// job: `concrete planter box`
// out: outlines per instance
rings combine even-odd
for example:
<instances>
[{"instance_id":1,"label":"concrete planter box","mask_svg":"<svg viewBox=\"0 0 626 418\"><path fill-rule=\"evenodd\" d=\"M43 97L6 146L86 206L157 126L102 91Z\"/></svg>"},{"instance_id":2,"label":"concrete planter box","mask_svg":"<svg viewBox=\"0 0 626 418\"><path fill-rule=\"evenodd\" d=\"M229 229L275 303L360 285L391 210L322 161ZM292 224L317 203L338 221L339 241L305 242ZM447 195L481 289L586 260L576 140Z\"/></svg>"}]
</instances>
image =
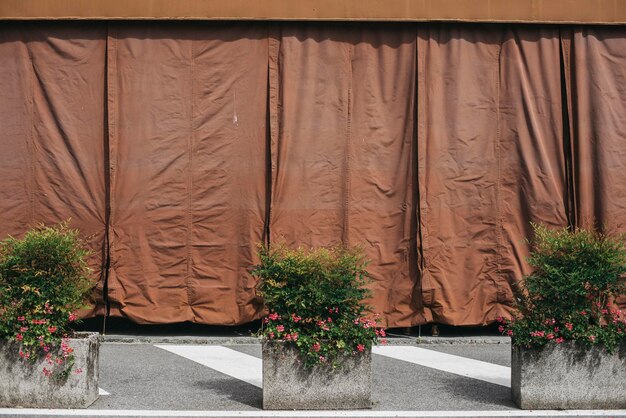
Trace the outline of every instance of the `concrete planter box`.
<instances>
[{"instance_id":1,"label":"concrete planter box","mask_svg":"<svg viewBox=\"0 0 626 418\"><path fill-rule=\"evenodd\" d=\"M301 409L363 409L372 407L371 395L372 383L371 360L371 352L366 352L354 357L348 356L341 360L341 367L335 370L329 368L317 367L310 369L305 369L301 363L296 349L288 344L272 341L264 341L262 350L263 356L263 408L272 410Z\"/></svg>"},{"instance_id":2,"label":"concrete planter box","mask_svg":"<svg viewBox=\"0 0 626 418\"><path fill-rule=\"evenodd\" d=\"M511 377L511 387L513 400L522 409L622 409L626 407L626 343L622 343L613 354L609 354L605 349L597 346L590 347L571 341L560 344L549 344L542 349L529 349L512 346Z\"/></svg>"},{"instance_id":3,"label":"concrete planter box","mask_svg":"<svg viewBox=\"0 0 626 418\"><path fill-rule=\"evenodd\" d=\"M19 358L20 343L0 339L0 407L85 408L92 404L99 397L98 378L99 354L100 339L98 333L77 333L76 338L69 339L69 346L74 349L75 361L74 369L80 368L84 371L79 374L71 372L65 381L58 381L52 378L45 377L42 372L43 368L47 366L46 360L42 357L32 364L21 362Z\"/></svg>"}]
</instances>

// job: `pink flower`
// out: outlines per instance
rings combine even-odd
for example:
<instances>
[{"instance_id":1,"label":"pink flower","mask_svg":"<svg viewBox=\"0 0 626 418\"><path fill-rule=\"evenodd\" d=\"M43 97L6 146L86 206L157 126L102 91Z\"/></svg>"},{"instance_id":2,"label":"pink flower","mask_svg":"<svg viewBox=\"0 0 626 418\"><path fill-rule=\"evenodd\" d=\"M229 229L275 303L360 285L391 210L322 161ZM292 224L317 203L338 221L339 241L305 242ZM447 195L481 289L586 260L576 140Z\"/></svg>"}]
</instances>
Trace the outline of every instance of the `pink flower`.
<instances>
[{"instance_id":1,"label":"pink flower","mask_svg":"<svg viewBox=\"0 0 626 418\"><path fill-rule=\"evenodd\" d=\"M20 327L20 332L26 332L28 329L28 327Z\"/></svg>"},{"instance_id":2,"label":"pink flower","mask_svg":"<svg viewBox=\"0 0 626 418\"><path fill-rule=\"evenodd\" d=\"M326 358L323 356L319 356L319 360L324 363L325 361L326 363Z\"/></svg>"},{"instance_id":3,"label":"pink flower","mask_svg":"<svg viewBox=\"0 0 626 418\"><path fill-rule=\"evenodd\" d=\"M298 334L297 333L293 333L291 336L291 337L293 341L297 341L298 337Z\"/></svg>"},{"instance_id":4,"label":"pink flower","mask_svg":"<svg viewBox=\"0 0 626 418\"><path fill-rule=\"evenodd\" d=\"M79 318L78 317L76 314L72 313L70 313L68 318L70 322L75 321L75 320Z\"/></svg>"},{"instance_id":5,"label":"pink flower","mask_svg":"<svg viewBox=\"0 0 626 418\"><path fill-rule=\"evenodd\" d=\"M269 333L268 335L270 339L273 339L275 336L274 332L269 332Z\"/></svg>"},{"instance_id":6,"label":"pink flower","mask_svg":"<svg viewBox=\"0 0 626 418\"><path fill-rule=\"evenodd\" d=\"M555 335L552 333L550 333L545 337L549 340L551 340L555 338Z\"/></svg>"},{"instance_id":7,"label":"pink flower","mask_svg":"<svg viewBox=\"0 0 626 418\"><path fill-rule=\"evenodd\" d=\"M386 331L384 329L380 329L380 335L381 337L385 337L386 335Z\"/></svg>"},{"instance_id":8,"label":"pink flower","mask_svg":"<svg viewBox=\"0 0 626 418\"><path fill-rule=\"evenodd\" d=\"M49 326L48 329L49 332L52 333L56 332L57 331L57 327L55 326Z\"/></svg>"},{"instance_id":9,"label":"pink flower","mask_svg":"<svg viewBox=\"0 0 626 418\"><path fill-rule=\"evenodd\" d=\"M381 345L386 345L388 344L388 340L386 339L381 339L380 342Z\"/></svg>"},{"instance_id":10,"label":"pink flower","mask_svg":"<svg viewBox=\"0 0 626 418\"><path fill-rule=\"evenodd\" d=\"M321 346L318 342L316 342L312 345L311 349L315 352L318 352L320 350Z\"/></svg>"},{"instance_id":11,"label":"pink flower","mask_svg":"<svg viewBox=\"0 0 626 418\"><path fill-rule=\"evenodd\" d=\"M292 320L296 323L297 323L302 319L299 315L298 317L295 313L292 313L291 318L292 316Z\"/></svg>"},{"instance_id":12,"label":"pink flower","mask_svg":"<svg viewBox=\"0 0 626 418\"><path fill-rule=\"evenodd\" d=\"M506 334L508 335L506 336L513 336L513 332L512 330L508 330Z\"/></svg>"},{"instance_id":13,"label":"pink flower","mask_svg":"<svg viewBox=\"0 0 626 418\"><path fill-rule=\"evenodd\" d=\"M569 323L566 323L565 326L569 331L572 331L573 327L573 324Z\"/></svg>"},{"instance_id":14,"label":"pink flower","mask_svg":"<svg viewBox=\"0 0 626 418\"><path fill-rule=\"evenodd\" d=\"M555 339L555 342L558 344L560 344L564 342L564 338L563 337L559 337Z\"/></svg>"},{"instance_id":15,"label":"pink flower","mask_svg":"<svg viewBox=\"0 0 626 418\"><path fill-rule=\"evenodd\" d=\"M595 342L596 337L593 335L591 335L588 337L589 339L592 343Z\"/></svg>"},{"instance_id":16,"label":"pink flower","mask_svg":"<svg viewBox=\"0 0 626 418\"><path fill-rule=\"evenodd\" d=\"M365 348L364 345L360 344L357 345L357 349L359 352L363 352Z\"/></svg>"},{"instance_id":17,"label":"pink flower","mask_svg":"<svg viewBox=\"0 0 626 418\"><path fill-rule=\"evenodd\" d=\"M17 320L21 322L25 321L25 317L23 316L19 316L18 315Z\"/></svg>"},{"instance_id":18,"label":"pink flower","mask_svg":"<svg viewBox=\"0 0 626 418\"><path fill-rule=\"evenodd\" d=\"M21 333L17 333L15 337L17 341L22 341L23 339L23 335Z\"/></svg>"},{"instance_id":19,"label":"pink flower","mask_svg":"<svg viewBox=\"0 0 626 418\"><path fill-rule=\"evenodd\" d=\"M501 333L504 332L505 328L503 325L501 325L498 327L498 331Z\"/></svg>"},{"instance_id":20,"label":"pink flower","mask_svg":"<svg viewBox=\"0 0 626 418\"><path fill-rule=\"evenodd\" d=\"M268 315L269 319L272 320L277 320L279 317L280 316L276 313L272 313Z\"/></svg>"},{"instance_id":21,"label":"pink flower","mask_svg":"<svg viewBox=\"0 0 626 418\"><path fill-rule=\"evenodd\" d=\"M588 313L587 312L583 310L584 311L582 311L579 313L584 316Z\"/></svg>"},{"instance_id":22,"label":"pink flower","mask_svg":"<svg viewBox=\"0 0 626 418\"><path fill-rule=\"evenodd\" d=\"M284 326L282 325L278 325L276 328L278 332L284 332Z\"/></svg>"}]
</instances>

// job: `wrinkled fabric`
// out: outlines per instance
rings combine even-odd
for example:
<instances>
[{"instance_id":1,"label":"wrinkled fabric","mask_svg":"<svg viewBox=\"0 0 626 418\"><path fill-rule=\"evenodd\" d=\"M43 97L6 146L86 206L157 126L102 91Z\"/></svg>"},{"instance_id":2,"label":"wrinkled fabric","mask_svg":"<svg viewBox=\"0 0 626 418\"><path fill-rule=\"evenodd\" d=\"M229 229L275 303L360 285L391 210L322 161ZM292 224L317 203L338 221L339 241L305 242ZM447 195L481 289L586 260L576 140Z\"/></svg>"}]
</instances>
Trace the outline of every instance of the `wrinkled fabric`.
<instances>
[{"instance_id":1,"label":"wrinkled fabric","mask_svg":"<svg viewBox=\"0 0 626 418\"><path fill-rule=\"evenodd\" d=\"M418 150L422 284L426 320L455 325L475 325L493 322L497 317L510 315L514 287L528 269L524 260L529 250L525 242L531 235L530 221L567 226L565 169L562 144L559 37L555 29L484 27L453 25L431 25L420 28L418 38Z\"/></svg>"},{"instance_id":2,"label":"wrinkled fabric","mask_svg":"<svg viewBox=\"0 0 626 418\"><path fill-rule=\"evenodd\" d=\"M257 25L178 25L120 24L111 26L108 45L108 69L111 190L110 252L111 262L109 285L112 314L125 316L139 323L166 323L188 321L210 324L233 324L251 321L257 316L260 306L254 300L254 281L248 270L256 261L256 245L263 241L266 204L267 84L268 37L266 27Z\"/></svg>"},{"instance_id":3,"label":"wrinkled fabric","mask_svg":"<svg viewBox=\"0 0 626 418\"><path fill-rule=\"evenodd\" d=\"M621 27L438 24L274 23L63 23L5 23L0 29L0 235L19 235L36 222L53 223L69 218L90 242L96 287L93 309L86 316L104 314L103 292L107 289L111 314L142 323L197 322L207 324L239 324L258 318L262 311L249 270L257 261L256 244L269 242L311 246L346 245L363 247L370 263L373 312L380 313L388 327L403 327L429 322L476 326L510 314L515 286L530 270L526 261L532 221L555 226L595 224L613 233L626 231L626 91L626 34Z\"/></svg>"},{"instance_id":4,"label":"wrinkled fabric","mask_svg":"<svg viewBox=\"0 0 626 418\"><path fill-rule=\"evenodd\" d=\"M415 80L415 30L409 27L388 27L320 25L284 25L274 39L270 67L272 138L272 198L270 228L272 242L283 241L290 245L319 246L339 245L362 246L371 262L368 270L372 277L372 311L382 314L389 325L408 326L423 322L418 311L416 296L415 240L413 176Z\"/></svg>"},{"instance_id":5,"label":"wrinkled fabric","mask_svg":"<svg viewBox=\"0 0 626 418\"><path fill-rule=\"evenodd\" d=\"M626 234L626 120L624 116L626 112L626 31L623 27L615 28L578 27L564 32L563 43L572 151L576 213L576 225L584 227L593 225L610 234ZM622 308L626 308L626 295L617 300Z\"/></svg>"},{"instance_id":6,"label":"wrinkled fabric","mask_svg":"<svg viewBox=\"0 0 626 418\"><path fill-rule=\"evenodd\" d=\"M571 130L576 211L578 226L594 224L612 232L626 232L626 117L626 30L622 28L586 28L575 28L570 32L564 31L565 59L567 76Z\"/></svg>"},{"instance_id":7,"label":"wrinkled fabric","mask_svg":"<svg viewBox=\"0 0 626 418\"><path fill-rule=\"evenodd\" d=\"M98 304L89 312L82 312L85 316L103 313L102 295L104 279L103 264L106 250L105 131L105 42L106 26L102 24L19 24L3 23L0 29L0 208L0 237L8 235L21 236L29 227L40 223L52 224L71 219L71 226L79 229L93 253L89 259L93 278L98 283L93 300Z\"/></svg>"}]
</instances>

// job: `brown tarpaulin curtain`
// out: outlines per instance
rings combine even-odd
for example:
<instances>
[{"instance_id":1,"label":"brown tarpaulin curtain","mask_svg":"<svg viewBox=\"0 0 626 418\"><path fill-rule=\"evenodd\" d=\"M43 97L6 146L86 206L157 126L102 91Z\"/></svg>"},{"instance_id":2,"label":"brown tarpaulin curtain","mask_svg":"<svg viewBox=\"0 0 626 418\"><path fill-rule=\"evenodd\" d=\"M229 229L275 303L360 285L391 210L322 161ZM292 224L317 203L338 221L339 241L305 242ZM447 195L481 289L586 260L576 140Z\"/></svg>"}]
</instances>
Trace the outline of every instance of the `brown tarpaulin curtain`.
<instances>
[{"instance_id":1,"label":"brown tarpaulin curtain","mask_svg":"<svg viewBox=\"0 0 626 418\"><path fill-rule=\"evenodd\" d=\"M567 226L565 166L563 155L559 34L556 28L448 25L420 26L418 40L418 151L422 272L422 287L426 320L455 325L473 325L491 322L510 313L513 287L527 269L524 259L528 252L524 241L531 234L530 221Z\"/></svg>"},{"instance_id":2,"label":"brown tarpaulin curtain","mask_svg":"<svg viewBox=\"0 0 626 418\"><path fill-rule=\"evenodd\" d=\"M111 192L110 253L111 261L109 288L112 313L143 323L165 323L189 321L211 324L234 324L251 321L261 308L254 301L254 282L247 270L255 263L256 244L262 242L266 208L267 80L268 45L267 26L247 24L220 25L172 24L111 24L108 42L108 68Z\"/></svg>"},{"instance_id":3,"label":"brown tarpaulin curtain","mask_svg":"<svg viewBox=\"0 0 626 418\"><path fill-rule=\"evenodd\" d=\"M103 263L105 251L105 189L105 42L106 27L105 23L91 24L49 24L2 23L0 34L0 236L12 235L19 236L30 226L40 223L57 223L71 218L71 225L81 231L94 253L89 261L98 284L94 297L101 301L104 274ZM93 310L100 314L104 313L100 301Z\"/></svg>"},{"instance_id":4,"label":"brown tarpaulin curtain","mask_svg":"<svg viewBox=\"0 0 626 418\"><path fill-rule=\"evenodd\" d=\"M10 23L0 29L0 233L19 235L31 224L69 219L89 238L100 295L107 271L111 312L144 324L189 321L210 324L246 323L261 314L249 268L256 263L255 244L268 241L310 245L362 245L371 261L373 308L392 326L408 326L431 321L459 325L484 324L510 312L513 287L525 273L530 220L555 226L584 225L592 220L614 231L626 231L626 48L624 28L444 24L178 23L65 23ZM101 301L90 315L104 313Z\"/></svg>"},{"instance_id":5,"label":"brown tarpaulin curtain","mask_svg":"<svg viewBox=\"0 0 626 418\"><path fill-rule=\"evenodd\" d=\"M414 127L416 31L414 27L348 25L306 25L286 24L273 36L270 61L270 104L272 159L272 198L270 228L272 242L283 240L290 245L324 246L341 244L363 246L371 262L369 270L373 279L373 311L383 314L390 325L407 326L422 322L415 295L417 279L415 255L414 192Z\"/></svg>"}]
</instances>

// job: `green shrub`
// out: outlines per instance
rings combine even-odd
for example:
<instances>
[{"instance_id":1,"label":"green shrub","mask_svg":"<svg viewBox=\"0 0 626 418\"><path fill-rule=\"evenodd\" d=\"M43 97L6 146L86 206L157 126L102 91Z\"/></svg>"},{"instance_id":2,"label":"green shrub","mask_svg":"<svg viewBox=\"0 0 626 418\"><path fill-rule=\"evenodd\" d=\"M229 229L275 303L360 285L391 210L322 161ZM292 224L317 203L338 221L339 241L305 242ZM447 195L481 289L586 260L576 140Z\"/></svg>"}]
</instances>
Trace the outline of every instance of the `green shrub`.
<instances>
[{"instance_id":1,"label":"green shrub","mask_svg":"<svg viewBox=\"0 0 626 418\"><path fill-rule=\"evenodd\" d=\"M80 237L77 230L70 229L67 222L54 226L38 226L27 231L22 239L9 237L0 243L0 337L18 341L23 345L19 355L25 360L33 361L45 352L50 368L43 369L46 375L61 377L66 376L72 368L73 360L72 350L64 340L71 332L70 324L77 319L76 311L84 306L84 301L93 287L89 269L85 260L89 253Z\"/></svg>"},{"instance_id":2,"label":"green shrub","mask_svg":"<svg viewBox=\"0 0 626 418\"><path fill-rule=\"evenodd\" d=\"M535 232L532 251L528 261L535 271L524 279L517 294L518 317L504 323L500 329L513 337L513 344L529 347L539 347L551 342L558 343L568 340L582 341L588 344L602 344L611 352L626 337L626 313L619 310L613 300L624 293L623 279L626 272L626 251L622 237L612 237L593 230L579 229L573 231L566 228L555 230L533 224Z\"/></svg>"},{"instance_id":3,"label":"green shrub","mask_svg":"<svg viewBox=\"0 0 626 418\"><path fill-rule=\"evenodd\" d=\"M292 249L279 245L270 249L263 247L259 250L261 263L252 272L260 278L258 293L263 297L269 313L263 320L263 326L259 333L266 338L285 341L298 348L304 366L327 365L335 368L341 355L356 355L370 349L379 336L385 337L385 330L378 329L374 318L368 318L369 308L362 302L370 295L366 287L368 276L366 269L367 261L360 250L343 248Z\"/></svg>"}]
</instances>

